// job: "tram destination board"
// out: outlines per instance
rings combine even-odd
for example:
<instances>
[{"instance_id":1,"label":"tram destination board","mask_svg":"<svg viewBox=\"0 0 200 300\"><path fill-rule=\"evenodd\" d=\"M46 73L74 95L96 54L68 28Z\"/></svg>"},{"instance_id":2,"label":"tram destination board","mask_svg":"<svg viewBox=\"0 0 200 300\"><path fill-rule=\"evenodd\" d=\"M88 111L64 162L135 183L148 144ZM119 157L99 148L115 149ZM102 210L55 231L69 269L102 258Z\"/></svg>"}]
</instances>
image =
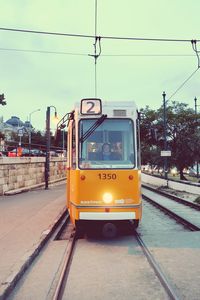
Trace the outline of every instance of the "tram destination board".
<instances>
[{"instance_id":1,"label":"tram destination board","mask_svg":"<svg viewBox=\"0 0 200 300\"><path fill-rule=\"evenodd\" d=\"M82 99L81 102L81 106L80 110L81 114L86 115L100 115L102 112L102 108L101 99L93 98L90 98L86 99Z\"/></svg>"}]
</instances>

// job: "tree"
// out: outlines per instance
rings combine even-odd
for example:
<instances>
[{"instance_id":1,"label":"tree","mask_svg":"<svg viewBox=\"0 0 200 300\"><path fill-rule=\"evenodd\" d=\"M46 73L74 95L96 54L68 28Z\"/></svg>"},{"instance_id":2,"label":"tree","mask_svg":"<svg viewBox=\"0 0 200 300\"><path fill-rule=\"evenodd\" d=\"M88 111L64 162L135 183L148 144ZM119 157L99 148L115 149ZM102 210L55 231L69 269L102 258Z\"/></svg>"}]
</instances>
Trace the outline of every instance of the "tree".
<instances>
[{"instance_id":1,"label":"tree","mask_svg":"<svg viewBox=\"0 0 200 300\"><path fill-rule=\"evenodd\" d=\"M167 109L167 124L168 144L172 152L171 163L175 165L180 172L180 179L185 179L183 172L184 168L187 168L194 164L199 154L200 145L199 132L199 128L200 124L198 120L200 119L199 116L195 117L194 110L188 107L188 105L184 103L179 103L174 101Z\"/></svg>"},{"instance_id":2,"label":"tree","mask_svg":"<svg viewBox=\"0 0 200 300\"><path fill-rule=\"evenodd\" d=\"M7 104L5 100L5 98L4 94L0 94L0 105L4 105L3 106Z\"/></svg>"},{"instance_id":3,"label":"tree","mask_svg":"<svg viewBox=\"0 0 200 300\"><path fill-rule=\"evenodd\" d=\"M192 166L195 162L200 160L200 114L195 115L194 110L188 107L186 103L172 102L172 104L167 107L167 142L168 150L171 150L172 156L168 158L168 166L175 166L180 172L180 179L185 179L183 172L184 168ZM146 106L146 108L141 110L141 112L144 117L141 121L141 148L142 164L151 163L149 164L159 166L163 165L163 158L160 157L160 151L164 150L163 127L163 105L157 111L153 110ZM156 137L154 135L156 129Z\"/></svg>"},{"instance_id":4,"label":"tree","mask_svg":"<svg viewBox=\"0 0 200 300\"><path fill-rule=\"evenodd\" d=\"M158 115L157 111L154 110L149 108L149 106L144 107L146 108L140 110L141 116L142 116L140 124L141 146L141 160L143 165L148 164L149 164L153 167L154 166L160 166L162 162L161 161L159 153L160 153L160 147L157 141L158 126L157 121Z\"/></svg>"}]
</instances>

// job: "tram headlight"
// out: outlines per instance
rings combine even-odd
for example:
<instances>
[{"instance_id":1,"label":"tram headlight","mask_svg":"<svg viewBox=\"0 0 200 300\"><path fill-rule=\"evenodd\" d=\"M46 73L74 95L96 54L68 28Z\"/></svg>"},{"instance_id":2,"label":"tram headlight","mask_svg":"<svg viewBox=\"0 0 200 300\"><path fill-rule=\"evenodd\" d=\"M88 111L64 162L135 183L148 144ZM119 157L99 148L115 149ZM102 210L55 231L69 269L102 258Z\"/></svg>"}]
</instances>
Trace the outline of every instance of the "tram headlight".
<instances>
[{"instance_id":1,"label":"tram headlight","mask_svg":"<svg viewBox=\"0 0 200 300\"><path fill-rule=\"evenodd\" d=\"M103 196L103 202L107 204L111 203L113 199L113 197L111 193L104 193Z\"/></svg>"}]
</instances>

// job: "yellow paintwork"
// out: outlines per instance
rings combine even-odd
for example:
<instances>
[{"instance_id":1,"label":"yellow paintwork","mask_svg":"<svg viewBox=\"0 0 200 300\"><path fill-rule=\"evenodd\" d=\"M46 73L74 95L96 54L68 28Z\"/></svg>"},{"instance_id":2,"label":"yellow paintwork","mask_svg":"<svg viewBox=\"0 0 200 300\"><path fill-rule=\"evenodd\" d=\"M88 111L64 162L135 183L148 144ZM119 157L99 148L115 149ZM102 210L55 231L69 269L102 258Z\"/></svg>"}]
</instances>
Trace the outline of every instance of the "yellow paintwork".
<instances>
[{"instance_id":1,"label":"yellow paintwork","mask_svg":"<svg viewBox=\"0 0 200 300\"><path fill-rule=\"evenodd\" d=\"M110 208L110 212L119 212L134 211L136 214L136 219L140 220L142 212L141 200L140 175L140 171L136 170L99 170L68 170L67 193L67 205L69 209L72 222L75 224L75 220L79 220L79 212L87 211L98 212L105 212L105 208ZM113 197L113 201L109 205L104 203L102 198L104 193L111 193ZM133 180L129 180L129 176L133 176ZM86 176L84 180L81 179L82 176ZM136 207L129 207L133 205Z\"/></svg>"}]
</instances>

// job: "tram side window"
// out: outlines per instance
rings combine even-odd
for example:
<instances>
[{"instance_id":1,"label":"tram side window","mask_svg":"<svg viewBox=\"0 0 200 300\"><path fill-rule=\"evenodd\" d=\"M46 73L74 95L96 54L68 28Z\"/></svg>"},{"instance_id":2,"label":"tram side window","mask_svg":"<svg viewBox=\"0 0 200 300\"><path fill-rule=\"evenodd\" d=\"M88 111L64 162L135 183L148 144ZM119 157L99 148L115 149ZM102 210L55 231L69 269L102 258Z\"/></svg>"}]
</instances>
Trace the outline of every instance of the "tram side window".
<instances>
[{"instance_id":1,"label":"tram side window","mask_svg":"<svg viewBox=\"0 0 200 300\"><path fill-rule=\"evenodd\" d=\"M72 169L76 169L76 145L75 130L75 123L74 121L72 128Z\"/></svg>"}]
</instances>

